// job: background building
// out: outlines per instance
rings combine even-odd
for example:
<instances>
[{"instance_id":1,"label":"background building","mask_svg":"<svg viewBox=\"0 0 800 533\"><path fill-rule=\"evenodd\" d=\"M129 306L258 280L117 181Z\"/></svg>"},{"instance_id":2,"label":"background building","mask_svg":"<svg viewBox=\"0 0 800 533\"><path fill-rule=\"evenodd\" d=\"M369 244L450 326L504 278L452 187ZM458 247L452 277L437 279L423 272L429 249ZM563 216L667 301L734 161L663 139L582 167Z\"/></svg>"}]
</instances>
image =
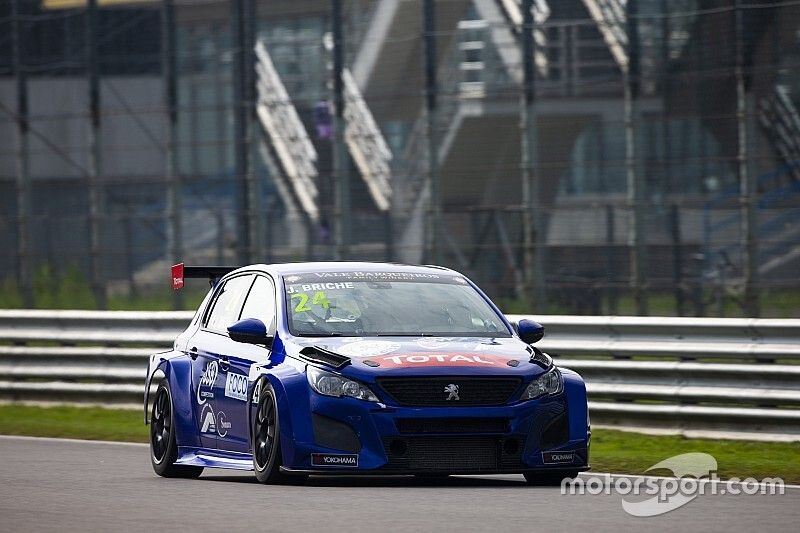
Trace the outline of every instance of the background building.
<instances>
[{"instance_id":1,"label":"background building","mask_svg":"<svg viewBox=\"0 0 800 533\"><path fill-rule=\"evenodd\" d=\"M465 272L511 309L581 313L759 314L767 302L800 293L800 118L797 107L800 85L800 6L790 2L715 0L439 0L294 0L7 0L0 5L0 242L0 278L12 279L25 298L43 264L60 273L71 266L85 273L101 306L108 295L166 290L166 267L177 257L191 264L342 258L442 263ZM335 50L342 52L343 116L336 119ZM523 6L532 4L532 53L526 55ZM342 40L334 39L339 5ZM434 205L441 205L441 227L437 228ZM426 78L426 64L436 73L435 84ZM526 172L534 189L523 188ZM526 241L526 219L534 226Z\"/></svg>"}]
</instances>

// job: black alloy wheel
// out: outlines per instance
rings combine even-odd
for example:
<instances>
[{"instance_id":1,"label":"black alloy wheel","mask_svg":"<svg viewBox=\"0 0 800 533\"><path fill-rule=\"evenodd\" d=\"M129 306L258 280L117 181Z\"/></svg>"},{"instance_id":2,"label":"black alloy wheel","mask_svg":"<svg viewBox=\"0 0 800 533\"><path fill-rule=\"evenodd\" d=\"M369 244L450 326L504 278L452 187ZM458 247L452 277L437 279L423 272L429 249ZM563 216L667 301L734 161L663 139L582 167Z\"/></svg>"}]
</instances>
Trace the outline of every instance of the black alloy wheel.
<instances>
[{"instance_id":1,"label":"black alloy wheel","mask_svg":"<svg viewBox=\"0 0 800 533\"><path fill-rule=\"evenodd\" d=\"M303 475L287 475L281 472L282 460L280 442L280 423L275 392L269 381L264 380L261 387L256 411L253 421L252 441L253 445L253 459L255 475L259 482L267 484L276 484L295 483L304 481L307 477Z\"/></svg>"},{"instance_id":2,"label":"black alloy wheel","mask_svg":"<svg viewBox=\"0 0 800 533\"><path fill-rule=\"evenodd\" d=\"M182 478L198 478L203 471L203 467L174 464L177 459L178 449L175 434L174 412L172 408L172 399L168 383L166 379L159 384L151 410L150 427L150 451L151 463L156 474L163 477Z\"/></svg>"},{"instance_id":3,"label":"black alloy wheel","mask_svg":"<svg viewBox=\"0 0 800 533\"><path fill-rule=\"evenodd\" d=\"M162 462L166 454L171 435L172 424L170 399L166 389L159 388L155 401L154 401L151 420L151 444L153 459L157 462Z\"/></svg>"},{"instance_id":4,"label":"black alloy wheel","mask_svg":"<svg viewBox=\"0 0 800 533\"><path fill-rule=\"evenodd\" d=\"M277 439L277 418L272 393L265 391L259 401L256 419L254 439L254 455L255 465L258 470L264 470L269 466L273 456L273 451L276 445Z\"/></svg>"}]
</instances>

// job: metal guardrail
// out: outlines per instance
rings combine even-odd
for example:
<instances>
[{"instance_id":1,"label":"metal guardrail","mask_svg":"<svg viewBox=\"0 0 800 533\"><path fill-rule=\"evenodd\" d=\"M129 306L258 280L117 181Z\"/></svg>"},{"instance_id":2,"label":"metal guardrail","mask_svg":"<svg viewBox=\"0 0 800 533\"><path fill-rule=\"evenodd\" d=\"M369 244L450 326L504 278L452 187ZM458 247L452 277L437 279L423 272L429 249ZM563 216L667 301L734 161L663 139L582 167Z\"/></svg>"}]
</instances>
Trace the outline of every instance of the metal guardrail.
<instances>
[{"instance_id":1,"label":"metal guardrail","mask_svg":"<svg viewBox=\"0 0 800 533\"><path fill-rule=\"evenodd\" d=\"M578 371L587 381L592 424L710 435L717 434L742 438L800 440L800 319L712 319L698 318L562 316L532 316L546 326L547 336L537 345L555 357L559 365ZM7 401L68 402L139 406L148 354L167 348L193 317L190 312L119 312L0 310L0 399ZM512 320L523 318L522 314L508 316Z\"/></svg>"}]
</instances>

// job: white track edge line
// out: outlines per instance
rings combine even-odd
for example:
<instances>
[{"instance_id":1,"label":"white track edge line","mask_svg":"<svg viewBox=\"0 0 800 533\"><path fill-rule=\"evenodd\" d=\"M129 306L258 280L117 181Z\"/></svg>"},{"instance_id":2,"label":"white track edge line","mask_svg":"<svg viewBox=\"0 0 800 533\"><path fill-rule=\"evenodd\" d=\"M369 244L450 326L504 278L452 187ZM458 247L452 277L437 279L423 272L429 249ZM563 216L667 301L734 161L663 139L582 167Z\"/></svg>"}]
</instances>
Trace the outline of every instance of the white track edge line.
<instances>
[{"instance_id":1,"label":"white track edge line","mask_svg":"<svg viewBox=\"0 0 800 533\"><path fill-rule=\"evenodd\" d=\"M99 444L123 446L144 447L149 446L149 444L143 443L138 443L114 441L94 440L71 438L60 438L6 435L0 434L0 440L17 440L40 441L71 443L80 443ZM583 476L607 476L613 478L637 478L665 480L670 479L678 479L673 477L617 473L609 473L588 471L580 473ZM731 484L730 480L722 480L698 479L698 483L714 483ZM785 484L784 488L800 489L800 485L792 484ZM759 486L764 485L760 481Z\"/></svg>"},{"instance_id":2,"label":"white track edge line","mask_svg":"<svg viewBox=\"0 0 800 533\"><path fill-rule=\"evenodd\" d=\"M39 441L43 441L67 443L78 443L101 444L125 446L144 447L150 446L146 443L140 443L117 441L97 440L73 438L36 437L34 436L8 435L0 434L0 440L18 440Z\"/></svg>"}]
</instances>

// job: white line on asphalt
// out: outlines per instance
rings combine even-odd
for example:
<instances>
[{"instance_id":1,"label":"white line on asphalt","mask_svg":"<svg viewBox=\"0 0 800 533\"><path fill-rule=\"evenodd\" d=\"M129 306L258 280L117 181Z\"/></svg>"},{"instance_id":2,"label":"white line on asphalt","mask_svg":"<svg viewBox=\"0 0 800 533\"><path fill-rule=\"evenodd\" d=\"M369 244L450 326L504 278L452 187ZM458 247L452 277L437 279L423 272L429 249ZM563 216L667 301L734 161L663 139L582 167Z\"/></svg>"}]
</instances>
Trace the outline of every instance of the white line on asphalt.
<instances>
[{"instance_id":1,"label":"white line on asphalt","mask_svg":"<svg viewBox=\"0 0 800 533\"><path fill-rule=\"evenodd\" d=\"M19 440L40 441L72 443L106 444L111 445L124 446L145 447L150 445L143 443L138 443L111 441L64 438L36 437L28 436L0 435L0 440ZM638 478L664 480L677 478L665 476L639 475L633 474L616 474L588 471L590 472L582 472L580 476L608 476L612 478ZM721 483L730 484L730 480L720 480L698 479L698 483ZM800 489L800 485L792 484L784 484L785 488ZM764 486L764 483L759 482L759 486Z\"/></svg>"}]
</instances>

